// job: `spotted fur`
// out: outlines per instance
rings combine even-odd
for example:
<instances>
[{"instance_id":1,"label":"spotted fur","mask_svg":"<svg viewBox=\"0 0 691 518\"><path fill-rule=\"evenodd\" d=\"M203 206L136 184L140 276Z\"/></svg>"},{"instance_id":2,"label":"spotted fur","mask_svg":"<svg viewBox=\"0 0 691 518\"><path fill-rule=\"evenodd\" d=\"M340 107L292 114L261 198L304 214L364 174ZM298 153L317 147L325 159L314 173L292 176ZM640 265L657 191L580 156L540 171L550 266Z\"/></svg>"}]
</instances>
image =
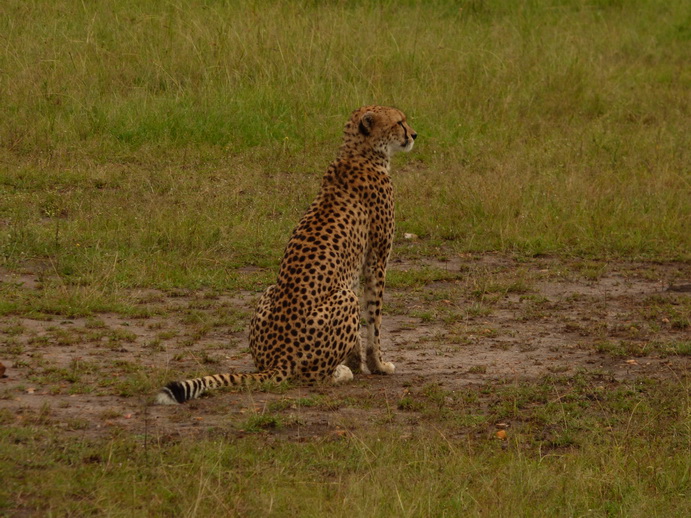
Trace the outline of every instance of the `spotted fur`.
<instances>
[{"instance_id":1,"label":"spotted fur","mask_svg":"<svg viewBox=\"0 0 691 518\"><path fill-rule=\"evenodd\" d=\"M324 175L320 192L294 231L287 245L276 284L269 287L261 297L250 325L249 336L250 348L258 373L218 374L195 379L170 383L158 393L157 402L164 404L182 403L211 388L271 380L278 382L288 379L310 382L330 379L335 382L349 381L353 376L352 370L362 370L380 374L392 374L395 368L392 363L381 361L380 334L385 274L394 234L394 202L389 167L390 156L399 151L410 151L417 134L407 123L405 115L397 109L379 106L367 106L354 111L345 126L344 140L337 157ZM360 281L364 292L363 310L367 327L364 351L360 339L360 304L355 290Z\"/></svg>"}]
</instances>

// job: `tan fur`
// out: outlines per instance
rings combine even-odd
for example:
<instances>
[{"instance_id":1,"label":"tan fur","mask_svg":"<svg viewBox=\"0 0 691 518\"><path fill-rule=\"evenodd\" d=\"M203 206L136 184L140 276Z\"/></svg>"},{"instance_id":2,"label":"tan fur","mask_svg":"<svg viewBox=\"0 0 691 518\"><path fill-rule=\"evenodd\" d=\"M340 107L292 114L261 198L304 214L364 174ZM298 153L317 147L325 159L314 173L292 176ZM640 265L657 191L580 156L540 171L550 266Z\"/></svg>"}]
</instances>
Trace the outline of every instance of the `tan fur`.
<instances>
[{"instance_id":1,"label":"tan fur","mask_svg":"<svg viewBox=\"0 0 691 518\"><path fill-rule=\"evenodd\" d=\"M386 269L394 234L394 200L389 168L390 157L397 151L411 151L416 134L406 121L405 115L393 107L367 106L354 111L345 126L344 140L337 157L324 175L320 192L294 231L287 245L276 283L266 290L251 321L249 334L250 348L258 373L246 374L220 374L168 384L158 395L158 403L174 403L186 401L213 387L268 380L280 381L291 379L309 382L328 379L338 382L352 379L351 369L365 369L372 373L391 374L395 370L393 364L382 361L380 346L381 315ZM363 310L368 330L363 351L360 342L360 306L355 290L359 280L364 292Z\"/></svg>"}]
</instances>

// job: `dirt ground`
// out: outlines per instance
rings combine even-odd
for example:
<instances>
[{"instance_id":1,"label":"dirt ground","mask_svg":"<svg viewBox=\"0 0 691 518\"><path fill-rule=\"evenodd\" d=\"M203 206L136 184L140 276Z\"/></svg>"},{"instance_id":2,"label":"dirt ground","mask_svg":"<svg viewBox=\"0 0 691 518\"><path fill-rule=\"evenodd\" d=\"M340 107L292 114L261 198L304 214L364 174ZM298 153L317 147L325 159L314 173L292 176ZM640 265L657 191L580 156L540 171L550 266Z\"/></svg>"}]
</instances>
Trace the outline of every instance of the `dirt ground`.
<instances>
[{"instance_id":1,"label":"dirt ground","mask_svg":"<svg viewBox=\"0 0 691 518\"><path fill-rule=\"evenodd\" d=\"M686 377L690 367L691 265L686 263L612 262L543 257L520 260L499 255L452 255L446 260L394 260L390 267L394 277L387 291L382 336L385 359L397 365L393 376L356 375L354 382L343 386L295 386L274 390L217 391L204 398L175 407L150 405L156 386L167 379L230 370L248 371L254 369L247 348L246 324L260 293L237 293L138 291L129 294L144 311L133 316L104 313L85 318L38 315L34 318L12 315L0 317L0 360L7 370L0 382L0 409L5 409L5 420L57 426L77 436L98 437L137 433L158 440L208 433L245 434L251 417L281 415L282 427L271 432L294 440L327 435L390 421L413 427L417 416L398 403L408 395L436 385L448 393L551 376L570 377L582 372L597 372L605 379L614 380ZM40 290L36 274L4 274L1 281L20 284L24 290ZM263 421L268 429L273 421Z\"/></svg>"}]
</instances>

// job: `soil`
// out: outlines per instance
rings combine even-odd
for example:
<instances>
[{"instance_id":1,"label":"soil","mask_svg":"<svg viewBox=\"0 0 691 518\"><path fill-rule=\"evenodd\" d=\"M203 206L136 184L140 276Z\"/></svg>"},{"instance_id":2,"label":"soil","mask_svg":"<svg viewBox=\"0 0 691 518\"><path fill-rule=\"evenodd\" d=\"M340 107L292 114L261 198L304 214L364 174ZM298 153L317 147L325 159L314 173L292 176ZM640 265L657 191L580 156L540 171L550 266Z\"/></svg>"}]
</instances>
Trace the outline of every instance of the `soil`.
<instances>
[{"instance_id":1,"label":"soil","mask_svg":"<svg viewBox=\"0 0 691 518\"><path fill-rule=\"evenodd\" d=\"M135 433L158 441L213 433L240 436L251 432L249 424L253 416L280 416L280 421L264 419L261 432L293 440L322 437L392 421L413 427L417 416L399 405L402 399L434 385L450 393L554 376L569 377L593 371L609 381L687 377L689 370L691 264L679 262L614 262L543 257L524 259L485 254L452 256L447 260L393 260L389 268L396 274L412 273L412 282L391 282L387 292L382 334L384 358L397 366L392 376L358 374L353 382L342 386L291 386L266 390L218 391L181 406L151 406L154 388L168 379L228 370L249 371L254 369L247 348L246 324L260 293L250 291L231 293L142 290L130 292L129 298L146 311L132 316L111 313L68 319L54 315L0 316L0 361L6 370L0 382L0 404L4 422L57 426L78 437L96 438ZM35 274L3 274L2 279L29 291L41 289ZM415 272L432 272L426 283L415 280Z\"/></svg>"}]
</instances>

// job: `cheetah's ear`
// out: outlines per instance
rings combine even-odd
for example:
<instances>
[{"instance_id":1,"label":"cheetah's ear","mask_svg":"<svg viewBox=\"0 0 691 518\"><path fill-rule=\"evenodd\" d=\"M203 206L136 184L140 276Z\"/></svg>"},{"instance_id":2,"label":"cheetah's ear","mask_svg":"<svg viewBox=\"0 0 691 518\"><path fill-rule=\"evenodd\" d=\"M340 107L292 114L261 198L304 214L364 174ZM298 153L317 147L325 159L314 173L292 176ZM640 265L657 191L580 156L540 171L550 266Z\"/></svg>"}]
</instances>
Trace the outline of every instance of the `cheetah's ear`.
<instances>
[{"instance_id":1,"label":"cheetah's ear","mask_svg":"<svg viewBox=\"0 0 691 518\"><path fill-rule=\"evenodd\" d=\"M374 113L368 110L362 117L359 124L359 131L365 136L370 136L371 129L374 123Z\"/></svg>"}]
</instances>

